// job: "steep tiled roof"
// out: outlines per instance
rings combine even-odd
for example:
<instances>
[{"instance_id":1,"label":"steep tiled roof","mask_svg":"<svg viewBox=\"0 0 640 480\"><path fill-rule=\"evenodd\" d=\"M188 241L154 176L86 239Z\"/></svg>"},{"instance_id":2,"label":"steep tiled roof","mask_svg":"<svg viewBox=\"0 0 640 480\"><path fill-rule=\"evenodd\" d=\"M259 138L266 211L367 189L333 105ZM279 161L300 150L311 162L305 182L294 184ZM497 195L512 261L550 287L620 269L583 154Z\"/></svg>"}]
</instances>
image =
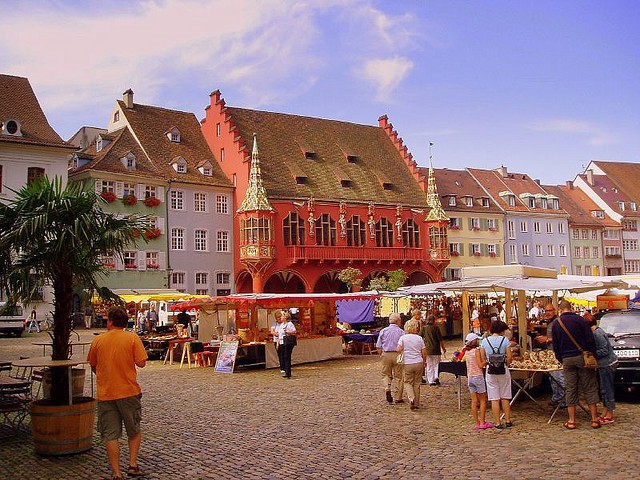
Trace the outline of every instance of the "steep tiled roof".
<instances>
[{"instance_id":1,"label":"steep tiled roof","mask_svg":"<svg viewBox=\"0 0 640 480\"><path fill-rule=\"evenodd\" d=\"M133 104L133 108L128 109L123 101L117 101L120 107L145 152L154 164L160 174L167 180L188 183L232 187L231 181L224 174L210 150L202 134L200 125L195 115L191 113L151 106ZM173 159L179 156L183 157L187 163L187 173L178 173L171 165ZM212 176L204 176L197 170L197 166L201 165L208 160L212 166ZM171 142L165 133L174 127L180 131L180 142Z\"/></svg>"},{"instance_id":2,"label":"steep tiled roof","mask_svg":"<svg viewBox=\"0 0 640 480\"><path fill-rule=\"evenodd\" d=\"M616 162L592 161L596 166L601 169L610 180L626 193L630 200L640 204L640 190L638 187L638 179L640 179L640 163Z\"/></svg>"},{"instance_id":3,"label":"steep tiled roof","mask_svg":"<svg viewBox=\"0 0 640 480\"><path fill-rule=\"evenodd\" d=\"M160 173L153 163L149 161L146 155L132 135L129 129L125 127L109 134L111 142L98 152L96 150L96 146L95 142L78 153L80 157L92 159L89 163L73 170L72 174L77 174L86 170L91 170L140 176L151 177L157 177ZM136 161L136 166L135 170L128 170L120 160L130 152L134 154Z\"/></svg>"},{"instance_id":4,"label":"steep tiled roof","mask_svg":"<svg viewBox=\"0 0 640 480\"><path fill-rule=\"evenodd\" d=\"M473 212L502 213L500 209L467 171L461 170L452 170L446 169L434 169L439 195L443 198L442 203L446 211L464 211ZM472 196L474 200L474 207L467 207L461 201L462 196ZM448 197L454 194L457 198L457 206L449 206ZM479 198L489 198L489 207L482 207ZM428 169L421 167L421 173L428 174Z\"/></svg>"},{"instance_id":5,"label":"steep tiled roof","mask_svg":"<svg viewBox=\"0 0 640 480\"><path fill-rule=\"evenodd\" d=\"M626 193L618 187L618 185L610 178L604 175L594 175L592 176L593 180L593 185L590 186L595 192L606 204L610 206L612 210L624 216L634 215L638 215L638 212L634 212L627 209L623 211L619 205L619 201L627 204L632 201ZM588 184L588 179L586 175L577 175Z\"/></svg>"},{"instance_id":6,"label":"steep tiled roof","mask_svg":"<svg viewBox=\"0 0 640 480\"><path fill-rule=\"evenodd\" d=\"M523 212L553 214L567 214L563 209L555 210L529 207L528 204L521 194L526 194L547 196L548 194L536 181L530 178L527 174L519 173L508 173L504 176L497 170L491 170L475 169L469 168L468 170L471 174L504 210L514 212ZM499 194L507 191L513 193L516 197L515 202L515 206L510 206L505 196Z\"/></svg>"},{"instance_id":7,"label":"steep tiled roof","mask_svg":"<svg viewBox=\"0 0 640 480\"><path fill-rule=\"evenodd\" d=\"M602 209L594 202L579 188L564 186L549 186L545 185L544 189L548 192L558 197L562 207L569 215L569 223L573 225L594 227L615 226L620 225L605 214L602 220L593 216L592 211L602 211Z\"/></svg>"},{"instance_id":8,"label":"steep tiled roof","mask_svg":"<svg viewBox=\"0 0 640 480\"><path fill-rule=\"evenodd\" d=\"M382 128L339 121L229 107L225 110L234 122L238 133L248 145L255 131L260 148L260 162L263 183L270 198L296 198L313 196L317 200L343 200L355 202L373 202L387 205L426 206L426 195L412 175L397 149ZM307 177L303 184L296 181L303 173ZM390 181L390 189L385 189L383 184ZM346 156L351 156L351 163Z\"/></svg>"},{"instance_id":9,"label":"steep tiled roof","mask_svg":"<svg viewBox=\"0 0 640 480\"><path fill-rule=\"evenodd\" d=\"M12 119L20 122L22 136L0 135L0 142L5 142L65 147L71 149L75 149L75 147L62 140L50 125L46 118L27 78L0 74L0 122Z\"/></svg>"}]
</instances>

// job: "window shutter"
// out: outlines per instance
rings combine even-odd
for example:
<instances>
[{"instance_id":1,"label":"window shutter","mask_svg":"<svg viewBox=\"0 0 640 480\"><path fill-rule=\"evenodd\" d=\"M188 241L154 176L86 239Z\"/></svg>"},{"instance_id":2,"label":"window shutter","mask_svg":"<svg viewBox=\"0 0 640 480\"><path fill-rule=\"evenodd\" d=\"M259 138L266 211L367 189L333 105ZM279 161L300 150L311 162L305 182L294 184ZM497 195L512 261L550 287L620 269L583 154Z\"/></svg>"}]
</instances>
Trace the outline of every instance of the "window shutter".
<instances>
[{"instance_id":1,"label":"window shutter","mask_svg":"<svg viewBox=\"0 0 640 480\"><path fill-rule=\"evenodd\" d=\"M156 217L156 226L160 231L161 234L165 234L165 219L161 217Z\"/></svg>"},{"instance_id":2,"label":"window shutter","mask_svg":"<svg viewBox=\"0 0 640 480\"><path fill-rule=\"evenodd\" d=\"M124 187L124 183L122 182L116 182L115 187L115 191L116 197L121 198L123 195Z\"/></svg>"},{"instance_id":3,"label":"window shutter","mask_svg":"<svg viewBox=\"0 0 640 480\"><path fill-rule=\"evenodd\" d=\"M472 230L473 226L473 220L474 219L470 218L468 220L468 226L469 230Z\"/></svg>"},{"instance_id":4,"label":"window shutter","mask_svg":"<svg viewBox=\"0 0 640 480\"><path fill-rule=\"evenodd\" d=\"M494 228L495 226L496 231L500 231L499 224L500 226L500 224L499 220L496 219L494 223Z\"/></svg>"},{"instance_id":5,"label":"window shutter","mask_svg":"<svg viewBox=\"0 0 640 480\"><path fill-rule=\"evenodd\" d=\"M480 247L480 251L483 256L486 256L487 254L487 245L485 244L481 244Z\"/></svg>"},{"instance_id":6,"label":"window shutter","mask_svg":"<svg viewBox=\"0 0 640 480\"><path fill-rule=\"evenodd\" d=\"M120 271L124 270L124 264L123 259L121 255L116 255L115 258L115 268Z\"/></svg>"},{"instance_id":7,"label":"window shutter","mask_svg":"<svg viewBox=\"0 0 640 480\"><path fill-rule=\"evenodd\" d=\"M145 191L146 187L144 184L136 184L135 189L137 199L144 200Z\"/></svg>"},{"instance_id":8,"label":"window shutter","mask_svg":"<svg viewBox=\"0 0 640 480\"><path fill-rule=\"evenodd\" d=\"M94 189L96 194L100 194L102 191L102 182L100 179L96 179L94 185Z\"/></svg>"},{"instance_id":9,"label":"window shutter","mask_svg":"<svg viewBox=\"0 0 640 480\"><path fill-rule=\"evenodd\" d=\"M485 218L481 218L480 221L481 229L484 231L488 230L488 220Z\"/></svg>"},{"instance_id":10,"label":"window shutter","mask_svg":"<svg viewBox=\"0 0 640 480\"><path fill-rule=\"evenodd\" d=\"M137 251L136 257L138 265L138 271L142 271L146 270L146 253L143 251Z\"/></svg>"},{"instance_id":11,"label":"window shutter","mask_svg":"<svg viewBox=\"0 0 640 480\"><path fill-rule=\"evenodd\" d=\"M460 243L458 244L459 252L461 256L464 255L464 244L462 243Z\"/></svg>"},{"instance_id":12,"label":"window shutter","mask_svg":"<svg viewBox=\"0 0 640 480\"><path fill-rule=\"evenodd\" d=\"M158 252L158 256L157 257L158 259L159 269L164 270L166 267L166 262L165 258L166 256L165 252Z\"/></svg>"},{"instance_id":13,"label":"window shutter","mask_svg":"<svg viewBox=\"0 0 640 480\"><path fill-rule=\"evenodd\" d=\"M163 202L165 201L164 188L165 187L157 187L156 190L156 194L158 199Z\"/></svg>"},{"instance_id":14,"label":"window shutter","mask_svg":"<svg viewBox=\"0 0 640 480\"><path fill-rule=\"evenodd\" d=\"M501 255L500 248L500 244L496 244L495 247L496 256L500 257L499 256Z\"/></svg>"}]
</instances>

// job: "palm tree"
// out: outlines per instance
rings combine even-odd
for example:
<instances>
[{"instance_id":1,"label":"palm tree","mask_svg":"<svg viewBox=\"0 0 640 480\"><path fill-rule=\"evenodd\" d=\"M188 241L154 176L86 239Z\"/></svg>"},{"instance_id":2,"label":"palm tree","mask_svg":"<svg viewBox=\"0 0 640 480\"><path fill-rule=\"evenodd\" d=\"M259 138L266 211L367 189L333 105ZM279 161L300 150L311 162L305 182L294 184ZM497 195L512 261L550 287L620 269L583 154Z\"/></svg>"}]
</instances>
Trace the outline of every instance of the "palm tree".
<instances>
[{"instance_id":1,"label":"palm tree","mask_svg":"<svg viewBox=\"0 0 640 480\"><path fill-rule=\"evenodd\" d=\"M108 274L100 259L103 254L121 255L126 246L135 242L134 231L144 228L144 219L133 217L121 218L103 211L100 204L104 202L94 191L85 190L80 183L70 183L65 187L57 176L53 181L43 175L16 192L16 198L4 204L0 203L0 281L12 301L27 304L37 298L37 286L47 284L52 286L54 297L52 347L52 360L69 359L69 340L71 329L71 315L74 284L96 291L103 297L114 297L109 290L98 286L96 276ZM51 404L62 405L68 403L67 368L52 369Z\"/></svg>"}]
</instances>

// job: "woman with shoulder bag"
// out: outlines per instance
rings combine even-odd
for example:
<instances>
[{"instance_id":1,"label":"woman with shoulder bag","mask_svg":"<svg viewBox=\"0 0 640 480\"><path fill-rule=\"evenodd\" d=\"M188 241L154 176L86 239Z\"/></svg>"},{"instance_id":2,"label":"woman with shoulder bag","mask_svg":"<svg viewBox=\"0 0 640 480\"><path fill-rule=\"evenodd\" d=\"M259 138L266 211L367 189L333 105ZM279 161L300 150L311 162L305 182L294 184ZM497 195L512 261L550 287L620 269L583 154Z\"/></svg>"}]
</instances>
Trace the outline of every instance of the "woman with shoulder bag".
<instances>
[{"instance_id":1,"label":"woman with shoulder bag","mask_svg":"<svg viewBox=\"0 0 640 480\"><path fill-rule=\"evenodd\" d=\"M511 377L508 366L511 362L512 354L509 347L510 341L504 334L508 328L505 322L499 320L492 322L489 330L491 335L483 339L480 347L476 352L478 362L482 368L486 368L487 395L491 405L495 428L500 429L512 427L510 401L512 397L511 382ZM501 407L505 417L505 424L501 423Z\"/></svg>"},{"instance_id":2,"label":"woman with shoulder bag","mask_svg":"<svg viewBox=\"0 0 640 480\"><path fill-rule=\"evenodd\" d=\"M279 357L281 360L281 371L283 371L282 376L285 378L291 378L291 358L293 349L297 344L296 329L295 325L291 322L291 314L286 310L282 312L281 321L276 327L276 331L278 332L278 349Z\"/></svg>"}]
</instances>

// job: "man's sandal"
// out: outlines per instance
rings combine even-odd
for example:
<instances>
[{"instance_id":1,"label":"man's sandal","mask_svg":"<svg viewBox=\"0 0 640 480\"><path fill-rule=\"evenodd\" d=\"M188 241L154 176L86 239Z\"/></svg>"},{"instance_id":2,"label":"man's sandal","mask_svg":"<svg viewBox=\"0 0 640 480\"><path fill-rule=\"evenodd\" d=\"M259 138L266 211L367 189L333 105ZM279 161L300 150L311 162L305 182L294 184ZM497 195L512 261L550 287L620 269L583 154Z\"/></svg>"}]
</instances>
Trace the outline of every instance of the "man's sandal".
<instances>
[{"instance_id":1,"label":"man's sandal","mask_svg":"<svg viewBox=\"0 0 640 480\"><path fill-rule=\"evenodd\" d=\"M127 475L130 477L141 477L145 476L145 472L138 467L140 466L129 466L127 471Z\"/></svg>"},{"instance_id":2,"label":"man's sandal","mask_svg":"<svg viewBox=\"0 0 640 480\"><path fill-rule=\"evenodd\" d=\"M601 428L601 424L599 420L596 420L591 422L591 426L594 430L595 429Z\"/></svg>"},{"instance_id":3,"label":"man's sandal","mask_svg":"<svg viewBox=\"0 0 640 480\"><path fill-rule=\"evenodd\" d=\"M572 430L577 428L575 422L574 422L567 421L563 423L563 426L565 429Z\"/></svg>"}]
</instances>

